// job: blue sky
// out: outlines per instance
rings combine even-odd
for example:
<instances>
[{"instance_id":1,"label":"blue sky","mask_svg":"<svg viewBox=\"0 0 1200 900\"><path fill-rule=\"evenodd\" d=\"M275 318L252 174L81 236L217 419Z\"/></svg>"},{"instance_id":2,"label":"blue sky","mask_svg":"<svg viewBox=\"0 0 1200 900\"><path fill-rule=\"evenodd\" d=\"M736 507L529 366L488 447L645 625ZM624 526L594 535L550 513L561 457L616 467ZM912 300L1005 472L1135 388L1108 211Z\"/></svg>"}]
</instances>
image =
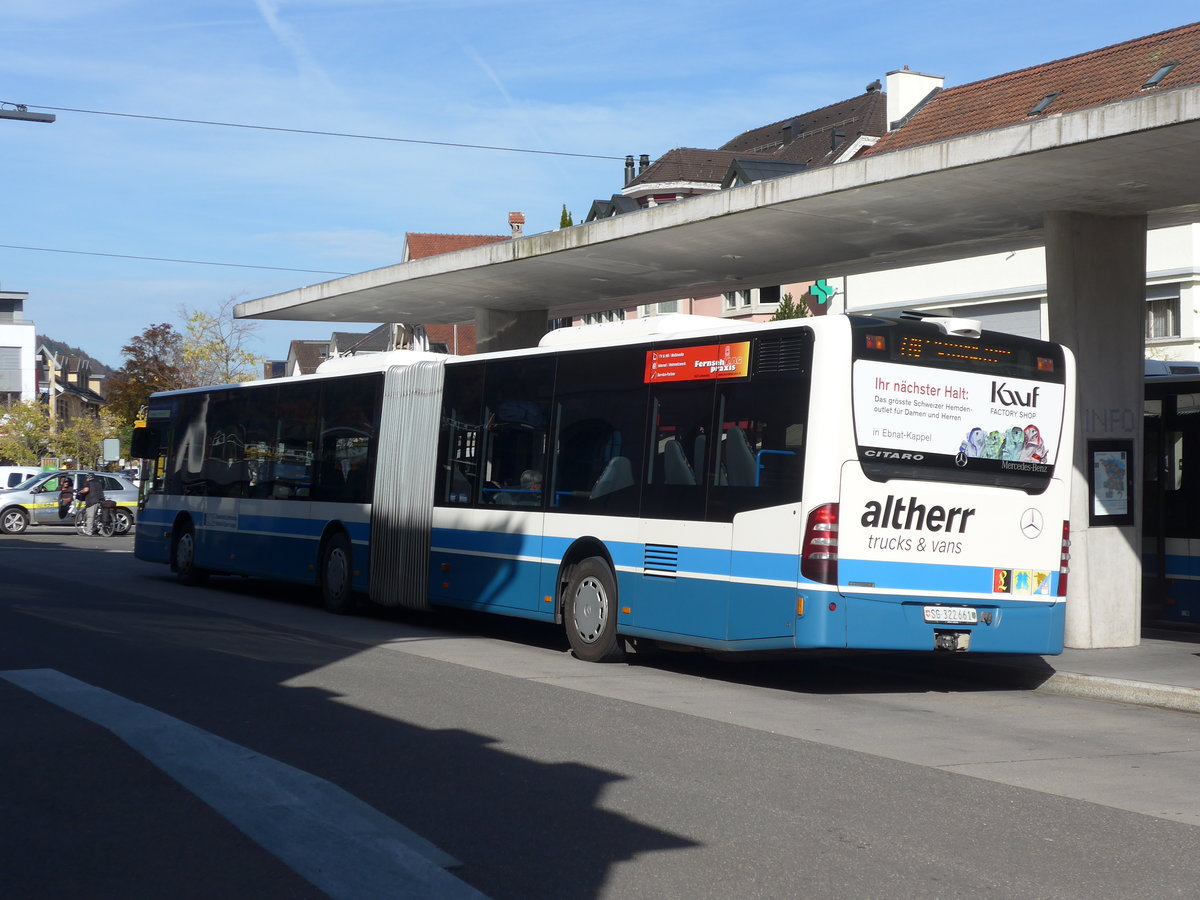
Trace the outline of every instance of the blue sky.
<instances>
[{"instance_id":1,"label":"blue sky","mask_svg":"<svg viewBox=\"0 0 1200 900\"><path fill-rule=\"evenodd\" d=\"M224 299L248 300L336 277L309 272L157 262L85 254L178 259L351 274L399 262L406 231L505 234L509 210L527 213L526 233L555 229L564 202L579 222L593 201L619 191L625 154L658 156L676 146L715 147L742 131L853 96L888 71L905 66L961 84L1189 23L1197 18L1194 2L1121 3L1083 0L805 3L794 0L622 0L171 0L0 0L0 100L57 114L53 125L0 120L0 152L4 175L0 246L0 290L28 291L26 313L41 333L81 347L107 365L121 365L121 347L151 323L180 323L179 307L214 310ZM197 125L62 110L81 110L617 157L604 159L493 151ZM274 322L259 327L256 353L282 359L290 338L319 338L354 325Z\"/></svg>"}]
</instances>

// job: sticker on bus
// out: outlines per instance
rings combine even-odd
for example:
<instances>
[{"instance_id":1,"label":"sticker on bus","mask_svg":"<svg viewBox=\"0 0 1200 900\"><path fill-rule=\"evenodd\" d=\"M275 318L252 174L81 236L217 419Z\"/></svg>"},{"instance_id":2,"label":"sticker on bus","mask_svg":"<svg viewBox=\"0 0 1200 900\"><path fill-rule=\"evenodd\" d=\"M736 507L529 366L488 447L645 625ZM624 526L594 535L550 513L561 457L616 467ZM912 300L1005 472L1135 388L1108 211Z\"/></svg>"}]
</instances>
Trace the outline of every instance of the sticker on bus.
<instances>
[{"instance_id":1,"label":"sticker on bus","mask_svg":"<svg viewBox=\"0 0 1200 900\"><path fill-rule=\"evenodd\" d=\"M750 342L744 342L650 350L646 352L644 383L668 382L682 382L746 377L749 370Z\"/></svg>"},{"instance_id":2,"label":"sticker on bus","mask_svg":"<svg viewBox=\"0 0 1200 900\"><path fill-rule=\"evenodd\" d=\"M982 467L989 470L1038 474L1050 472L1060 447L1065 388L1063 384L983 373L930 369L870 360L858 360L854 367L854 416L860 456L864 460L957 468Z\"/></svg>"}]
</instances>

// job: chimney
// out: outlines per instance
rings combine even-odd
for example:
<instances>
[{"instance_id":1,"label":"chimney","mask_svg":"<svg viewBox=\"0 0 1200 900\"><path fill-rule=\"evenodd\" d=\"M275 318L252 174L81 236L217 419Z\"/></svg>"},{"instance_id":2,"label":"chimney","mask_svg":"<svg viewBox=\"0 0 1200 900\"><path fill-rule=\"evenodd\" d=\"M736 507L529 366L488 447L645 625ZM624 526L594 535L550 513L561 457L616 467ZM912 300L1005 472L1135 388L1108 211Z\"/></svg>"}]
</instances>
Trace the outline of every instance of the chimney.
<instances>
[{"instance_id":1,"label":"chimney","mask_svg":"<svg viewBox=\"0 0 1200 900\"><path fill-rule=\"evenodd\" d=\"M650 164L648 154L642 154L639 156L638 169L638 174L641 175Z\"/></svg>"},{"instance_id":2,"label":"chimney","mask_svg":"<svg viewBox=\"0 0 1200 900\"><path fill-rule=\"evenodd\" d=\"M512 230L512 238L518 238L522 236L523 231L523 227L525 223L525 215L521 212L510 212L508 218L509 223Z\"/></svg>"},{"instance_id":3,"label":"chimney","mask_svg":"<svg viewBox=\"0 0 1200 900\"><path fill-rule=\"evenodd\" d=\"M910 71L905 65L901 70L895 70L886 74L886 95L888 130L894 130L902 125L904 121L927 102L944 84L944 77L924 74Z\"/></svg>"},{"instance_id":4,"label":"chimney","mask_svg":"<svg viewBox=\"0 0 1200 900\"><path fill-rule=\"evenodd\" d=\"M785 147L791 144L794 137L793 127L795 122L788 122L782 126L782 146Z\"/></svg>"},{"instance_id":5,"label":"chimney","mask_svg":"<svg viewBox=\"0 0 1200 900\"><path fill-rule=\"evenodd\" d=\"M634 159L633 155L627 155L625 159L624 179L624 183L627 187L635 177Z\"/></svg>"}]
</instances>

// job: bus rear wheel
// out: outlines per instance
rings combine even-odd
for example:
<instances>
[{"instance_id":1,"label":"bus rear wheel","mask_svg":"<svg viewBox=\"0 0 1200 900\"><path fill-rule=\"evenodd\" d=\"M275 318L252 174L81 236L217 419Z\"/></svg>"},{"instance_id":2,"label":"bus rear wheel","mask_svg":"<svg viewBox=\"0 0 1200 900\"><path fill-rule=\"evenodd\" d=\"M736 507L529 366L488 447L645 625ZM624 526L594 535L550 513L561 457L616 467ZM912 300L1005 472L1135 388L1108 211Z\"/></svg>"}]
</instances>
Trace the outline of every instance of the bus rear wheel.
<instances>
[{"instance_id":1,"label":"bus rear wheel","mask_svg":"<svg viewBox=\"0 0 1200 900\"><path fill-rule=\"evenodd\" d=\"M617 596L615 576L607 562L599 557L589 557L580 562L570 573L565 592L564 621L569 643L575 656L587 662L614 662L623 659L624 654L618 640L616 624L616 608Z\"/></svg>"},{"instance_id":2,"label":"bus rear wheel","mask_svg":"<svg viewBox=\"0 0 1200 900\"><path fill-rule=\"evenodd\" d=\"M195 563L196 545L194 527L188 523L181 526L180 532L176 539L172 556L172 564L179 582L185 585L195 586L201 584L207 579L208 573L204 570L197 567Z\"/></svg>"},{"instance_id":3,"label":"bus rear wheel","mask_svg":"<svg viewBox=\"0 0 1200 900\"><path fill-rule=\"evenodd\" d=\"M335 533L329 537L323 545L319 569L322 598L325 607L331 612L342 615L354 612L357 604L352 590L352 551L350 543L345 534Z\"/></svg>"}]
</instances>

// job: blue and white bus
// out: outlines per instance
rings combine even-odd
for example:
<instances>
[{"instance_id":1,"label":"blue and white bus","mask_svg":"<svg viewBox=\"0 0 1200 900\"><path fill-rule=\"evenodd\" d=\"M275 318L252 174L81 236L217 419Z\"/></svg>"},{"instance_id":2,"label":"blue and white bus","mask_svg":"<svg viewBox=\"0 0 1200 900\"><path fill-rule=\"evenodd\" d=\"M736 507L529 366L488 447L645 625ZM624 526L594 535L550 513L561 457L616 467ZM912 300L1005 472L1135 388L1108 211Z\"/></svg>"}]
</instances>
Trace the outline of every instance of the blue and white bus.
<instances>
[{"instance_id":1,"label":"blue and white bus","mask_svg":"<svg viewBox=\"0 0 1200 900\"><path fill-rule=\"evenodd\" d=\"M898 319L840 316L761 324L672 316L550 332L538 348L461 358L405 352L326 363L317 375L155 394L141 445L149 463L135 547L139 559L168 563L186 583L218 572L318 584L330 609L347 612L360 597L388 607L457 607L562 623L574 654L589 661L611 660L641 642L727 650L863 648L1052 654L1062 651L1074 410L1074 360L1061 345L981 330L977 321L915 315Z\"/></svg>"},{"instance_id":2,"label":"blue and white bus","mask_svg":"<svg viewBox=\"0 0 1200 900\"><path fill-rule=\"evenodd\" d=\"M1143 513L1142 526L1143 621L1147 624L1200 626L1200 366L1193 362L1146 361L1144 421Z\"/></svg>"}]
</instances>

